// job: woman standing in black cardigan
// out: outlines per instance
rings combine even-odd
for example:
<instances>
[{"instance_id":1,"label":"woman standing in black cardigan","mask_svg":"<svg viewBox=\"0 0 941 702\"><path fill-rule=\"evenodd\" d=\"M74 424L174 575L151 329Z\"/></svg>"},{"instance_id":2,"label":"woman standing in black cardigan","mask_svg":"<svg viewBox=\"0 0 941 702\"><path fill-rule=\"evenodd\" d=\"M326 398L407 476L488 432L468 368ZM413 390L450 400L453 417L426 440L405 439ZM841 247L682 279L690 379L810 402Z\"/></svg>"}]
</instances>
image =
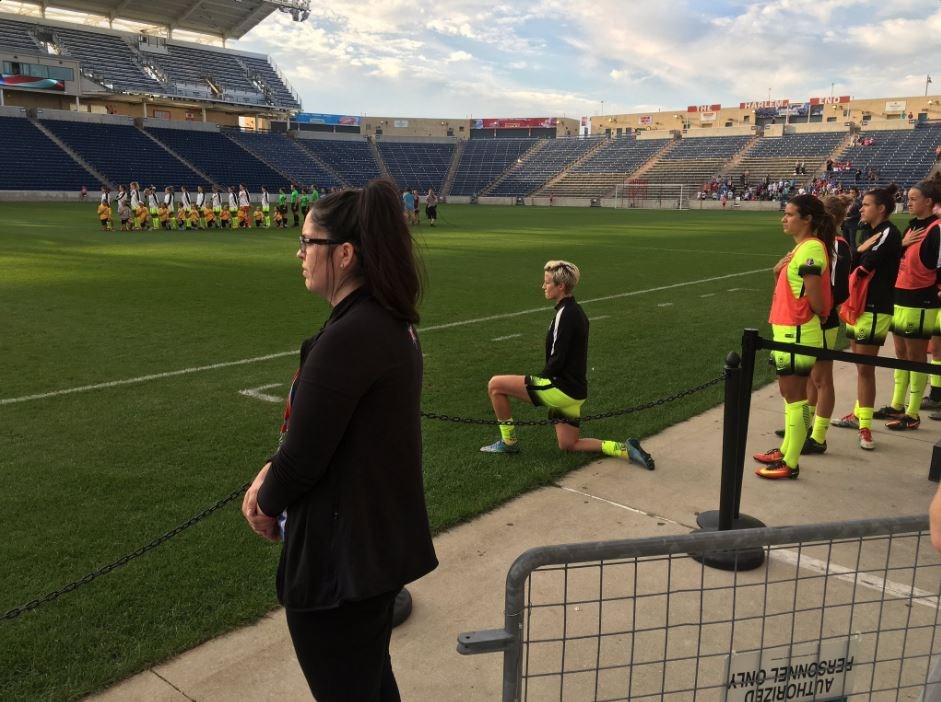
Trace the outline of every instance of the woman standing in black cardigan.
<instances>
[{"instance_id":1,"label":"woman standing in black cardigan","mask_svg":"<svg viewBox=\"0 0 941 702\"><path fill-rule=\"evenodd\" d=\"M317 200L305 222L298 252L307 289L329 301L333 310L318 334L302 343L300 369L291 388L288 417L279 450L262 469L244 498L243 513L255 532L272 541L284 541L276 582L297 656L312 692L319 702L338 700L399 700L389 653L394 598L403 586L437 567L424 498L421 457L420 406L422 355L415 328L422 281L395 185L387 181L374 181L362 190L345 190Z\"/></svg>"}]
</instances>

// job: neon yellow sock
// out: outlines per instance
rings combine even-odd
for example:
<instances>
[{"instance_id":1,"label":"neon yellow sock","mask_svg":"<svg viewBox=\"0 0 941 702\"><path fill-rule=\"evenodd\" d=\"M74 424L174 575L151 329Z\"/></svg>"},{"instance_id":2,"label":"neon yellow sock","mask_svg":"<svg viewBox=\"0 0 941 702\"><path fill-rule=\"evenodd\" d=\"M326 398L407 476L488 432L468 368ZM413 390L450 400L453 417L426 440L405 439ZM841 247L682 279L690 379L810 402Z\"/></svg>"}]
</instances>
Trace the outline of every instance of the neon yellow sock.
<instances>
[{"instance_id":1,"label":"neon yellow sock","mask_svg":"<svg viewBox=\"0 0 941 702\"><path fill-rule=\"evenodd\" d=\"M786 454L790 441L790 433L788 424L787 419L788 404L785 400L784 404L785 416L784 435L781 442L779 449L782 454Z\"/></svg>"},{"instance_id":2,"label":"neon yellow sock","mask_svg":"<svg viewBox=\"0 0 941 702\"><path fill-rule=\"evenodd\" d=\"M854 404L854 410L853 412L855 416L859 417L859 413L860 407L858 399Z\"/></svg>"},{"instance_id":3,"label":"neon yellow sock","mask_svg":"<svg viewBox=\"0 0 941 702\"><path fill-rule=\"evenodd\" d=\"M814 425L814 419L816 410L816 406L807 404L807 410L805 414L805 421L808 432L809 433Z\"/></svg>"},{"instance_id":4,"label":"neon yellow sock","mask_svg":"<svg viewBox=\"0 0 941 702\"><path fill-rule=\"evenodd\" d=\"M900 409L905 406L906 395L908 391L909 380L910 372L898 369L894 370L894 387L891 405L893 408Z\"/></svg>"},{"instance_id":5,"label":"neon yellow sock","mask_svg":"<svg viewBox=\"0 0 941 702\"><path fill-rule=\"evenodd\" d=\"M816 416L813 422L813 430L811 436L813 440L820 444L825 443L828 429L830 424L830 418L827 418Z\"/></svg>"},{"instance_id":6,"label":"neon yellow sock","mask_svg":"<svg viewBox=\"0 0 941 702\"><path fill-rule=\"evenodd\" d=\"M501 423L499 426L501 437L504 443L511 444L517 441L515 429L515 425L511 423L513 421L511 417L504 421L510 423Z\"/></svg>"},{"instance_id":7,"label":"neon yellow sock","mask_svg":"<svg viewBox=\"0 0 941 702\"><path fill-rule=\"evenodd\" d=\"M871 429L874 410L874 407L858 407L857 412L857 416L859 420L860 429Z\"/></svg>"},{"instance_id":8,"label":"neon yellow sock","mask_svg":"<svg viewBox=\"0 0 941 702\"><path fill-rule=\"evenodd\" d=\"M270 228L271 224L271 217L267 215L265 217L265 226L266 228Z\"/></svg>"},{"instance_id":9,"label":"neon yellow sock","mask_svg":"<svg viewBox=\"0 0 941 702\"><path fill-rule=\"evenodd\" d=\"M805 420L805 414L807 406L806 400L788 403L786 407L786 416L787 450L783 451L785 463L791 468L797 468L799 464L799 457L807 436L807 430Z\"/></svg>"},{"instance_id":10,"label":"neon yellow sock","mask_svg":"<svg viewBox=\"0 0 941 702\"><path fill-rule=\"evenodd\" d=\"M602 453L607 456L625 458L628 454L624 444L620 442L608 440L603 440L601 446Z\"/></svg>"},{"instance_id":11,"label":"neon yellow sock","mask_svg":"<svg viewBox=\"0 0 941 702\"><path fill-rule=\"evenodd\" d=\"M941 390L941 374L932 374L930 377L930 384L933 389L937 388L937 389ZM941 360L935 360L933 359L929 362L933 365L941 367Z\"/></svg>"},{"instance_id":12,"label":"neon yellow sock","mask_svg":"<svg viewBox=\"0 0 941 702\"><path fill-rule=\"evenodd\" d=\"M905 413L911 417L915 417L919 416L923 393L928 380L928 375L924 373L920 373L912 371L910 374L910 389L909 402Z\"/></svg>"}]
</instances>

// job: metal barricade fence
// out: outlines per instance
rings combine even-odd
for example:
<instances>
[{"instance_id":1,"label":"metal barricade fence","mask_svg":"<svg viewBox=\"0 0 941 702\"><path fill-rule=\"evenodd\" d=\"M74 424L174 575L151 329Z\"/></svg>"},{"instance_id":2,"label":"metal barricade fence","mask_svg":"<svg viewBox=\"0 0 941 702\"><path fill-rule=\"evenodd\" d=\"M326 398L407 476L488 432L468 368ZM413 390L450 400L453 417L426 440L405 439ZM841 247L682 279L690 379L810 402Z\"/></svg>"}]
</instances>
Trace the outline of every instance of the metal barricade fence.
<instances>
[{"instance_id":1,"label":"metal barricade fence","mask_svg":"<svg viewBox=\"0 0 941 702\"><path fill-rule=\"evenodd\" d=\"M651 538L539 547L525 552L514 562L507 575L504 629L460 634L457 649L464 654L503 652L503 700L730 700L749 702L844 699L922 700L930 677L941 699L941 679L931 673L933 657L941 653L941 638L938 634L941 557L931 546L926 515L788 527L735 530ZM713 570L689 556L753 550L763 548L768 557L763 568L746 572Z\"/></svg>"}]
</instances>

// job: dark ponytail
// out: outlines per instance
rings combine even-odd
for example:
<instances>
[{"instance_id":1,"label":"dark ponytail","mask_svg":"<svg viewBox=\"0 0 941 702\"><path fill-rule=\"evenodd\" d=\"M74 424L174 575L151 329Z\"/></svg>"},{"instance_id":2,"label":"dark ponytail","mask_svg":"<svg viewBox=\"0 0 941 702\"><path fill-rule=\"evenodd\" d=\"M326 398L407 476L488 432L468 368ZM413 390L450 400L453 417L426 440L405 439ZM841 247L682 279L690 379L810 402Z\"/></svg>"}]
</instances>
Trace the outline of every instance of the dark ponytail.
<instances>
[{"instance_id":1,"label":"dark ponytail","mask_svg":"<svg viewBox=\"0 0 941 702\"><path fill-rule=\"evenodd\" d=\"M414 243L404 217L403 206L397 187L386 178L372 181L362 190L343 190L318 199L312 207L310 216L317 225L325 229L337 243L349 242L354 246L359 262L359 273L364 285L379 303L397 318L413 323L420 321L417 306L422 296L423 272L414 250Z\"/></svg>"},{"instance_id":2,"label":"dark ponytail","mask_svg":"<svg viewBox=\"0 0 941 702\"><path fill-rule=\"evenodd\" d=\"M832 252L837 229L834 219L826 210L822 201L812 194L797 195L788 202L796 207L801 217L811 216L811 229L814 235L823 241L827 252Z\"/></svg>"},{"instance_id":3,"label":"dark ponytail","mask_svg":"<svg viewBox=\"0 0 941 702\"><path fill-rule=\"evenodd\" d=\"M941 203L941 190L935 180L924 180L911 187L920 191L924 197L931 199L934 204L938 204Z\"/></svg>"},{"instance_id":4,"label":"dark ponytail","mask_svg":"<svg viewBox=\"0 0 941 702\"><path fill-rule=\"evenodd\" d=\"M872 197L876 205L885 207L885 214L886 220L894 212L896 205L896 198L899 188L894 182L885 188L877 188L867 191L865 195Z\"/></svg>"}]
</instances>

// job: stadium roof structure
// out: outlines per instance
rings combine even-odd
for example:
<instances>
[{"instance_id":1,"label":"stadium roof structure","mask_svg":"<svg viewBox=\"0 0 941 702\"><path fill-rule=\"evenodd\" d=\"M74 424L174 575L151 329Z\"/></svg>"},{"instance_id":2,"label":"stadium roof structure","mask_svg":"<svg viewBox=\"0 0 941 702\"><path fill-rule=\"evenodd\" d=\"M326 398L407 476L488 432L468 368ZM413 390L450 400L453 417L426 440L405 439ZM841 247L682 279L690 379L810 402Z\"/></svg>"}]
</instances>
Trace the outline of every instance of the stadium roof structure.
<instances>
[{"instance_id":1,"label":"stadium roof structure","mask_svg":"<svg viewBox=\"0 0 941 702\"><path fill-rule=\"evenodd\" d=\"M158 3L138 2L131 0L21 0L27 4L34 4L43 9L59 9L103 17L112 21L119 20L131 21L166 29L169 33L178 30L219 37L223 39L239 39L273 12L280 10L291 14L295 20L305 19L309 13L309 0L162 0Z\"/></svg>"}]
</instances>

